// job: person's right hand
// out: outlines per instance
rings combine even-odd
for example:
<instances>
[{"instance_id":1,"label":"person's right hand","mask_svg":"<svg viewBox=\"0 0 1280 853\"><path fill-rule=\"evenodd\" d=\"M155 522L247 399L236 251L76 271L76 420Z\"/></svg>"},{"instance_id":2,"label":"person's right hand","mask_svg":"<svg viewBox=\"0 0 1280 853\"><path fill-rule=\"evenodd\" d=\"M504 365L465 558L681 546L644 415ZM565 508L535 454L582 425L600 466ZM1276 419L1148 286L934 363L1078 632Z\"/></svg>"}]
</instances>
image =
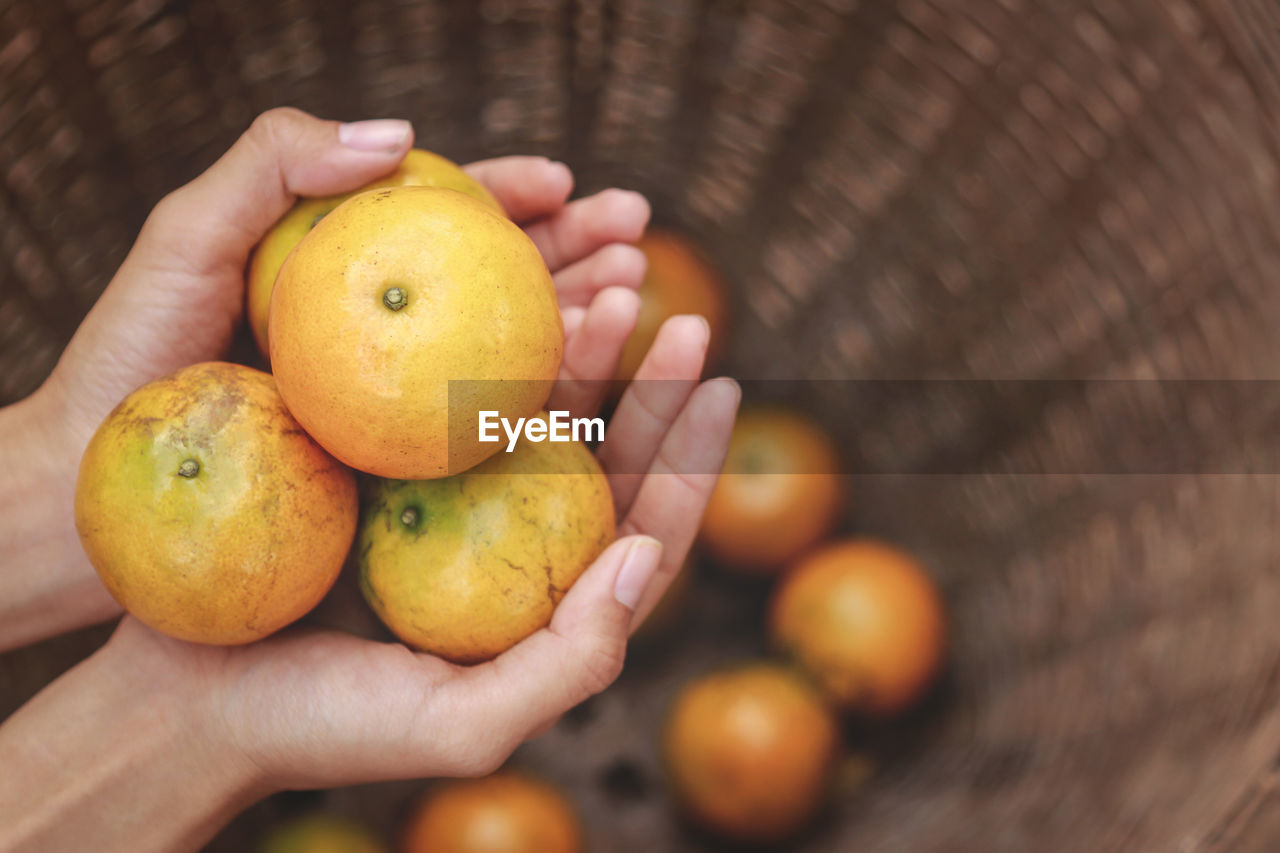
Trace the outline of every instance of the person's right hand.
<instances>
[{"instance_id":1,"label":"person's right hand","mask_svg":"<svg viewBox=\"0 0 1280 853\"><path fill-rule=\"evenodd\" d=\"M165 686L189 712L192 732L203 741L201 750L248 773L259 792L285 788L323 787L395 778L478 775L494 771L521 742L545 728L571 707L610 685L622 668L628 636L654 606L685 558L723 458L741 393L733 380L715 379L677 395L668 388L657 411L646 408L642 386L628 389L603 444L630 435L628 465L647 455L649 474L614 480L622 536L587 569L558 606L550 624L488 663L464 668L395 643L381 643L334 631L296 629L248 646L223 648L188 643L162 636L128 616L101 653L103 661L146 673L148 682ZM682 318L669 322L655 344L655 353L683 334L703 325Z\"/></svg>"}]
</instances>

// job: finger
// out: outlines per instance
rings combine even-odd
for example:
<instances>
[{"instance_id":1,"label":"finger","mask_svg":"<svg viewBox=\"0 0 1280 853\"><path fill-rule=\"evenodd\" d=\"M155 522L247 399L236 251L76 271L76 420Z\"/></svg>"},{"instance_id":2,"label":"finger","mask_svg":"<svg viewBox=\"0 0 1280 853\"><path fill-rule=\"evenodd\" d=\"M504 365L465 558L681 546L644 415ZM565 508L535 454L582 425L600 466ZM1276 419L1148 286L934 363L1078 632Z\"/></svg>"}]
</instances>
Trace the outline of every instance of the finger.
<instances>
[{"instance_id":1,"label":"finger","mask_svg":"<svg viewBox=\"0 0 1280 853\"><path fill-rule=\"evenodd\" d=\"M561 314L564 331L564 335L566 342L566 347L577 333L581 326L586 314L586 308L580 307L569 307L562 309Z\"/></svg>"},{"instance_id":2,"label":"finger","mask_svg":"<svg viewBox=\"0 0 1280 853\"><path fill-rule=\"evenodd\" d=\"M660 539L664 544L663 559L634 613L630 629L638 628L657 603L680 569L695 538L701 518L722 466L742 392L734 379L721 378L703 383L693 392L663 440L659 450L620 529L624 535L641 534Z\"/></svg>"},{"instance_id":3,"label":"finger","mask_svg":"<svg viewBox=\"0 0 1280 853\"><path fill-rule=\"evenodd\" d=\"M591 417L597 412L609 387L608 382L614 375L622 349L635 326L640 304L639 298L634 291L618 286L600 292L588 307L580 324L571 337L566 334L566 343L558 380L548 403L548 409L569 411L573 417Z\"/></svg>"},{"instance_id":4,"label":"finger","mask_svg":"<svg viewBox=\"0 0 1280 853\"><path fill-rule=\"evenodd\" d=\"M541 724L528 735L524 740L532 740L540 737L545 734L557 725L562 717L562 715L553 718Z\"/></svg>"},{"instance_id":5,"label":"finger","mask_svg":"<svg viewBox=\"0 0 1280 853\"><path fill-rule=\"evenodd\" d=\"M646 268L644 252L634 246L622 243L614 243L603 247L582 260L570 265L562 270L554 277L560 305L588 305L599 291L610 287L639 288Z\"/></svg>"},{"instance_id":6,"label":"finger","mask_svg":"<svg viewBox=\"0 0 1280 853\"><path fill-rule=\"evenodd\" d=\"M518 224L553 214L563 208L572 190L574 182L572 173L566 165L543 157L523 156L511 156L477 162L464 167L469 174L492 192L512 220Z\"/></svg>"},{"instance_id":7,"label":"finger","mask_svg":"<svg viewBox=\"0 0 1280 853\"><path fill-rule=\"evenodd\" d=\"M224 156L199 177L166 197L156 206L139 237L135 252L143 253L150 263L206 275L230 269L242 270L251 248L301 195L320 196L351 191L393 170L413 144L413 131L407 121L379 120L346 124L322 120L296 109L281 108L262 113Z\"/></svg>"},{"instance_id":8,"label":"finger","mask_svg":"<svg viewBox=\"0 0 1280 853\"><path fill-rule=\"evenodd\" d=\"M668 319L660 329L654 343L622 397L607 430L598 458L608 476L619 516L624 517L664 437L694 389L702 370L709 339L709 326L704 318L694 315L682 315Z\"/></svg>"},{"instance_id":9,"label":"finger","mask_svg":"<svg viewBox=\"0 0 1280 853\"><path fill-rule=\"evenodd\" d=\"M649 203L640 193L616 189L608 189L592 196L574 201L548 218L527 226L525 230L541 252L550 270L554 273L584 258L610 243L633 243L642 235L650 214Z\"/></svg>"},{"instance_id":10,"label":"finger","mask_svg":"<svg viewBox=\"0 0 1280 853\"><path fill-rule=\"evenodd\" d=\"M634 605L641 599L661 559L663 544L645 536L623 538L612 544L577 581L557 608L550 624L490 662L469 669L447 686L460 692L459 706L486 710L482 726L504 746L512 748L575 705L606 688L621 672Z\"/></svg>"}]
</instances>

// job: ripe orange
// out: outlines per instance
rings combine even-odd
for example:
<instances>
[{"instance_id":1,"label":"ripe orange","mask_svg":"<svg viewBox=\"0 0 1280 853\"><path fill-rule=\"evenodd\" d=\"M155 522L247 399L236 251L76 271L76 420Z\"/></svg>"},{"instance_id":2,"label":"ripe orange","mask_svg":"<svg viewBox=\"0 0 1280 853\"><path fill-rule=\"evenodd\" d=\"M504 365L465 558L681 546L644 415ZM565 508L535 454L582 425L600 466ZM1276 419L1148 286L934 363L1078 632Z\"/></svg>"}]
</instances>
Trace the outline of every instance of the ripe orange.
<instances>
[{"instance_id":1,"label":"ripe orange","mask_svg":"<svg viewBox=\"0 0 1280 853\"><path fill-rule=\"evenodd\" d=\"M641 305L635 327L623 350L615 376L618 380L631 380L654 341L662 322L677 314L697 314L706 318L711 329L708 363L723 349L727 332L726 288L723 280L698 248L687 238L669 231L653 230L646 233L636 244L645 254L649 266L639 289Z\"/></svg>"},{"instance_id":2,"label":"ripe orange","mask_svg":"<svg viewBox=\"0 0 1280 853\"><path fill-rule=\"evenodd\" d=\"M503 443L481 443L478 436L478 411L491 409L512 420L535 415L547 398L560 365L563 331L553 281L535 245L519 228L490 207L451 189L401 187L370 191L346 201L316 225L285 262L277 278L270 313L271 363L283 397L300 424L329 452L355 469L385 477L424 479L462 472L496 452Z\"/></svg>"},{"instance_id":3,"label":"ripe orange","mask_svg":"<svg viewBox=\"0 0 1280 853\"><path fill-rule=\"evenodd\" d=\"M584 846L578 818L572 806L559 791L547 783L513 772L502 772L483 778L446 783L428 794L407 823L403 853L579 853Z\"/></svg>"},{"instance_id":4,"label":"ripe orange","mask_svg":"<svg viewBox=\"0 0 1280 853\"><path fill-rule=\"evenodd\" d=\"M929 688L943 663L946 641L945 613L940 595L926 571L908 554L885 543L857 539L836 542L806 556L783 578L775 593L771 610L771 635L776 643L791 654L818 679L828 694L843 708L877 716L890 715L905 710Z\"/></svg>"},{"instance_id":5,"label":"ripe orange","mask_svg":"<svg viewBox=\"0 0 1280 853\"><path fill-rule=\"evenodd\" d=\"M270 299L277 274L287 256L316 223L345 200L358 193L377 188L396 186L429 186L449 188L465 193L501 212L501 206L488 190L450 160L425 150L413 149L407 153L404 159L394 172L353 192L328 197L300 199L263 238L255 250L247 272L246 311L251 330L259 349L265 357L269 355L268 322Z\"/></svg>"},{"instance_id":6,"label":"ripe orange","mask_svg":"<svg viewBox=\"0 0 1280 853\"><path fill-rule=\"evenodd\" d=\"M474 663L492 658L549 623L556 606L584 570L614 538L615 522L610 486L591 452L583 444L520 441L512 453L501 452L468 472L446 479L415 481L375 481L366 490L357 548L361 586L368 602L385 624L405 643L458 663Z\"/></svg>"},{"instance_id":7,"label":"ripe orange","mask_svg":"<svg viewBox=\"0 0 1280 853\"><path fill-rule=\"evenodd\" d=\"M264 840L259 853L386 853L386 847L367 829L354 821L336 815L313 814L277 826Z\"/></svg>"},{"instance_id":8,"label":"ripe orange","mask_svg":"<svg viewBox=\"0 0 1280 853\"><path fill-rule=\"evenodd\" d=\"M677 801L695 820L726 837L745 842L772 842L794 833L820 806L840 751L837 721L816 690L794 672L774 664L754 663L705 676L685 687L675 702L664 732L663 747L670 782Z\"/></svg>"},{"instance_id":9,"label":"ripe orange","mask_svg":"<svg viewBox=\"0 0 1280 853\"><path fill-rule=\"evenodd\" d=\"M844 491L838 456L830 439L820 428L798 413L780 410L750 410L739 415L732 434L723 471L706 508L700 532L701 541L712 556L729 568L757 573L774 572L831 531L843 508Z\"/></svg>"},{"instance_id":10,"label":"ripe orange","mask_svg":"<svg viewBox=\"0 0 1280 853\"><path fill-rule=\"evenodd\" d=\"M125 609L156 630L185 640L224 645L248 643L280 629L313 608L336 581L355 532L357 505L354 477L305 434L284 406L270 375L234 364L206 363L189 367L133 391L100 425L82 457L75 497L75 521L84 549L108 590Z\"/></svg>"}]
</instances>

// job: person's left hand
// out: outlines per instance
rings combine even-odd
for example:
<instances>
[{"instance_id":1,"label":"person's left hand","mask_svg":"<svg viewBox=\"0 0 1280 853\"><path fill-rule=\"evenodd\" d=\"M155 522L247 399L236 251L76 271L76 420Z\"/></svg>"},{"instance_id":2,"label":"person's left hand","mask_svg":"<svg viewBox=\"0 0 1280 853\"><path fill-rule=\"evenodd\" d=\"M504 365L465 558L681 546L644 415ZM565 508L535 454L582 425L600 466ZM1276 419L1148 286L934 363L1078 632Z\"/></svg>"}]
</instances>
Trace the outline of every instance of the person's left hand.
<instances>
[{"instance_id":1,"label":"person's left hand","mask_svg":"<svg viewBox=\"0 0 1280 853\"><path fill-rule=\"evenodd\" d=\"M585 570L555 609L550 624L487 663L463 667L395 642L378 642L341 631L295 628L241 648L208 646L167 638L127 616L92 665L142 680L140 688L184 723L185 752L209 757L210 779L233 779L232 788L249 788L255 796L285 788L328 787L387 779L484 775L497 769L521 742L542 732L570 708L609 686L622 671L629 635L645 620L683 564L725 453L739 399L739 388L730 380L654 383L662 392L641 403L635 384L626 392L604 441L632 439L622 475L605 459L619 513L619 539ZM651 356L680 335L678 322L663 327ZM657 370L658 361L650 357L640 370ZM647 473L631 473L643 458Z\"/></svg>"},{"instance_id":2,"label":"person's left hand","mask_svg":"<svg viewBox=\"0 0 1280 853\"><path fill-rule=\"evenodd\" d=\"M127 257L67 347L47 385L67 419L72 441L82 448L105 415L127 394L147 382L194 363L223 357L243 316L245 267L253 247L300 196L325 196L353 190L393 170L413 144L413 129L406 121L382 120L341 125L286 107L262 113L230 150L199 177L163 198L152 211ZM574 182L569 168L542 157L506 157L470 165L466 169L492 192L510 216L536 243L554 277L566 320L565 374L574 378L608 378L612 373L613 345L630 333L639 306L634 292L644 273L644 255L631 244L642 234L649 217L649 204L637 193L612 189L567 204Z\"/></svg>"}]
</instances>

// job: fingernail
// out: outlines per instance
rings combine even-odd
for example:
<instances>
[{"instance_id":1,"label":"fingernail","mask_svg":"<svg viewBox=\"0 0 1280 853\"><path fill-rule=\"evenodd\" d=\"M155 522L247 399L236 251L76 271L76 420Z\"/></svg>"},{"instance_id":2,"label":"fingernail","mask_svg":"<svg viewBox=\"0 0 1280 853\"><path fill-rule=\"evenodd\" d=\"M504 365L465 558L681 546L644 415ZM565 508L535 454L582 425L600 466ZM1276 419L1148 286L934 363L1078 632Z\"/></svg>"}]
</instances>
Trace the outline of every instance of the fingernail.
<instances>
[{"instance_id":1,"label":"fingernail","mask_svg":"<svg viewBox=\"0 0 1280 853\"><path fill-rule=\"evenodd\" d=\"M651 207L647 198L644 194L631 190L623 190L624 195L631 200L633 204L643 207L645 224L647 224L652 212Z\"/></svg>"},{"instance_id":2,"label":"fingernail","mask_svg":"<svg viewBox=\"0 0 1280 853\"><path fill-rule=\"evenodd\" d=\"M652 206L646 196L640 193L636 193L644 205L644 226L647 227L652 217Z\"/></svg>"},{"instance_id":3,"label":"fingernail","mask_svg":"<svg viewBox=\"0 0 1280 853\"><path fill-rule=\"evenodd\" d=\"M411 131L411 126L407 121L396 119L377 119L340 124L338 131L339 141L345 146L354 150L369 152L392 152L398 150L405 142Z\"/></svg>"},{"instance_id":4,"label":"fingernail","mask_svg":"<svg viewBox=\"0 0 1280 853\"><path fill-rule=\"evenodd\" d=\"M740 385L736 379L725 376L715 378L715 382L729 388L732 399L735 406L740 404L742 396L742 390Z\"/></svg>"},{"instance_id":5,"label":"fingernail","mask_svg":"<svg viewBox=\"0 0 1280 853\"><path fill-rule=\"evenodd\" d=\"M693 319L699 322L704 331L703 345L705 349L709 345L712 332L710 324L706 317L700 314L685 314L676 316L681 317ZM672 319L677 319L674 316Z\"/></svg>"},{"instance_id":6,"label":"fingernail","mask_svg":"<svg viewBox=\"0 0 1280 853\"><path fill-rule=\"evenodd\" d=\"M544 179L553 188L557 191L571 192L574 178L572 171L568 165L559 161L548 161L549 168Z\"/></svg>"},{"instance_id":7,"label":"fingernail","mask_svg":"<svg viewBox=\"0 0 1280 853\"><path fill-rule=\"evenodd\" d=\"M630 610L634 611L648 586L661 558L662 544L652 537L640 536L635 539L628 551L615 581L614 590L615 599Z\"/></svg>"}]
</instances>

